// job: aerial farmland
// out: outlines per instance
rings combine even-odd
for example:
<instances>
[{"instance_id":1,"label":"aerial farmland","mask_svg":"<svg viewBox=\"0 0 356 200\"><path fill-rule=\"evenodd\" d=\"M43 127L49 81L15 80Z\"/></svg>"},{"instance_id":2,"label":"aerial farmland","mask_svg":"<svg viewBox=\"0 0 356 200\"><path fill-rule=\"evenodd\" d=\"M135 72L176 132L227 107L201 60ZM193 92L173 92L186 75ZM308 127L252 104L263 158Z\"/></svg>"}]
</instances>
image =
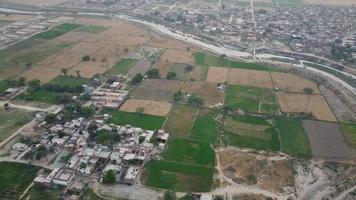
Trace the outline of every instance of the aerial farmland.
<instances>
[{"instance_id":1,"label":"aerial farmland","mask_svg":"<svg viewBox=\"0 0 356 200\"><path fill-rule=\"evenodd\" d=\"M340 116L324 91L327 83L314 80L290 66L247 58L238 58L210 51L202 47L158 33L149 27L124 19L76 15L63 18L44 15L40 22L46 21L46 28L28 37L24 37L0 50L0 90L1 94L0 129L0 199L53 199L77 197L84 199L161 199L169 193L176 195L181 199L278 199L307 199L324 192L332 198L355 186L356 121ZM219 1L192 1L190 6L204 8ZM29 20L22 16L9 14L9 19L18 21ZM14 183L18 177L24 178L22 183ZM27 18L40 19L35 14ZM281 1L257 1L268 3ZM235 1L236 5L245 1Z\"/></svg>"}]
</instances>

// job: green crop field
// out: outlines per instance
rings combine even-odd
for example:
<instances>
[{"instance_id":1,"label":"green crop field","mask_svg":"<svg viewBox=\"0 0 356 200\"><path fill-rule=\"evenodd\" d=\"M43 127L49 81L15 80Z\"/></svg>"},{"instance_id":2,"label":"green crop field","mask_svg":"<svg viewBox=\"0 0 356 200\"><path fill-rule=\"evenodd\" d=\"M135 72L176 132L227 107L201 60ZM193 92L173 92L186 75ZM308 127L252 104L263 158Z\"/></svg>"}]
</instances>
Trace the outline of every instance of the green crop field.
<instances>
[{"instance_id":1,"label":"green crop field","mask_svg":"<svg viewBox=\"0 0 356 200\"><path fill-rule=\"evenodd\" d=\"M164 152L163 157L165 160L183 163L189 164L209 166L213 167L214 165L215 155L213 150L208 143L201 143L188 139L184 139L174 138L169 141L168 149Z\"/></svg>"},{"instance_id":2,"label":"green crop field","mask_svg":"<svg viewBox=\"0 0 356 200\"><path fill-rule=\"evenodd\" d=\"M75 31L79 32L83 32L95 34L100 33L108 29L109 28L101 26L95 25L89 25L85 26L82 26L76 29Z\"/></svg>"},{"instance_id":3,"label":"green crop field","mask_svg":"<svg viewBox=\"0 0 356 200\"><path fill-rule=\"evenodd\" d=\"M179 137L188 137L191 128L198 108L189 106L181 105L175 105L171 111L165 124L164 129L169 133L174 136Z\"/></svg>"},{"instance_id":4,"label":"green crop field","mask_svg":"<svg viewBox=\"0 0 356 200\"><path fill-rule=\"evenodd\" d=\"M228 91L226 96L224 105L231 107L234 109L241 109L249 112L264 113L278 113L279 109L278 110L278 105L275 99L273 91L268 89L254 87L246 86L229 85Z\"/></svg>"},{"instance_id":5,"label":"green crop field","mask_svg":"<svg viewBox=\"0 0 356 200\"><path fill-rule=\"evenodd\" d=\"M50 40L60 36L77 28L83 25L71 23L65 23L60 25L59 25L48 30L44 32L35 35L31 38L40 39Z\"/></svg>"},{"instance_id":6,"label":"green crop field","mask_svg":"<svg viewBox=\"0 0 356 200\"><path fill-rule=\"evenodd\" d=\"M293 119L282 116L280 117L276 117L275 121L280 134L281 146L281 151L293 155L307 157L311 156L311 151L309 141L304 129L301 121L297 119Z\"/></svg>"},{"instance_id":7,"label":"green crop field","mask_svg":"<svg viewBox=\"0 0 356 200\"><path fill-rule=\"evenodd\" d=\"M216 115L216 111L207 109L201 108L195 121L190 134L190 137L196 140L196 141L212 143L212 144L216 143L217 140L219 136L219 133L217 125L214 119Z\"/></svg>"},{"instance_id":8,"label":"green crop field","mask_svg":"<svg viewBox=\"0 0 356 200\"><path fill-rule=\"evenodd\" d=\"M62 193L64 189L60 187L47 188L47 187L36 185L34 185L29 191L27 195L26 195L29 199L30 200L55 200L60 199L61 193Z\"/></svg>"},{"instance_id":9,"label":"green crop field","mask_svg":"<svg viewBox=\"0 0 356 200\"><path fill-rule=\"evenodd\" d=\"M33 180L36 176L36 174L40 168L29 165L16 163L1 162L0 165L0 199L5 199L6 197L6 192L13 192L15 193L10 193L10 197L14 199L18 199L24 191Z\"/></svg>"},{"instance_id":10,"label":"green crop field","mask_svg":"<svg viewBox=\"0 0 356 200\"><path fill-rule=\"evenodd\" d=\"M143 174L142 180L145 185L158 188L167 189L178 191L187 192L206 192L210 191L213 181L214 169L210 167L189 165L181 163L171 162L163 160L159 161L150 161Z\"/></svg>"},{"instance_id":11,"label":"green crop field","mask_svg":"<svg viewBox=\"0 0 356 200\"><path fill-rule=\"evenodd\" d=\"M115 64L114 67L107 71L106 75L109 76L115 75L116 74L120 74L124 75L127 74L130 69L137 64L138 60L129 58L123 58Z\"/></svg>"},{"instance_id":12,"label":"green crop field","mask_svg":"<svg viewBox=\"0 0 356 200\"><path fill-rule=\"evenodd\" d=\"M113 123L117 125L125 125L129 124L138 127L149 130L156 130L161 128L166 118L162 117L154 116L150 115L135 113L123 112L118 110L108 109L103 112L111 115L111 117L108 123Z\"/></svg>"},{"instance_id":13,"label":"green crop field","mask_svg":"<svg viewBox=\"0 0 356 200\"><path fill-rule=\"evenodd\" d=\"M341 127L345 136L348 141L353 147L354 148L356 149L356 124L350 123L341 123Z\"/></svg>"},{"instance_id":14,"label":"green crop field","mask_svg":"<svg viewBox=\"0 0 356 200\"><path fill-rule=\"evenodd\" d=\"M29 112L25 110L15 109L17 108L11 108L10 111L7 111L2 108L0 110L0 141L2 141L9 137L9 136L15 132L24 125L29 122L34 118L34 114L33 112Z\"/></svg>"},{"instance_id":15,"label":"green crop field","mask_svg":"<svg viewBox=\"0 0 356 200\"><path fill-rule=\"evenodd\" d=\"M229 145L255 149L262 150L279 151L280 147L280 144L277 131L275 129L271 124L264 119L259 117L245 116L225 116L222 123L220 121L220 127L223 132L223 141Z\"/></svg>"}]
</instances>

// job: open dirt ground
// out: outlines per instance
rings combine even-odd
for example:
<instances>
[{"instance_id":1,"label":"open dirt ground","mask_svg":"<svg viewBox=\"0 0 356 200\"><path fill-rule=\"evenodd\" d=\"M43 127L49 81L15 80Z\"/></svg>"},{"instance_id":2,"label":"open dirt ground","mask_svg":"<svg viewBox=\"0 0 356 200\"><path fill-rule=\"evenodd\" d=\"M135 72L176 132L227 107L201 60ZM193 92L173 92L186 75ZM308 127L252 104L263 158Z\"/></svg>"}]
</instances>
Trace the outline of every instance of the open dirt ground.
<instances>
[{"instance_id":1,"label":"open dirt ground","mask_svg":"<svg viewBox=\"0 0 356 200\"><path fill-rule=\"evenodd\" d=\"M143 113L146 114L166 117L169 112L171 108L171 104L166 102L156 101L145 100L135 99L129 99L131 100L127 100L120 108L120 111L131 112L136 112L136 109L139 107L143 107L144 109Z\"/></svg>"},{"instance_id":2,"label":"open dirt ground","mask_svg":"<svg viewBox=\"0 0 356 200\"><path fill-rule=\"evenodd\" d=\"M178 91L182 86L184 82L174 80L156 79L147 79L142 82L132 93L133 98L146 99L160 101L172 102L173 100L174 93Z\"/></svg>"},{"instance_id":3,"label":"open dirt ground","mask_svg":"<svg viewBox=\"0 0 356 200\"><path fill-rule=\"evenodd\" d=\"M59 69L63 68L71 68L81 63L81 59L83 55L79 53L77 53L64 52L52 56L42 61L38 64L39 66L49 68L61 70Z\"/></svg>"},{"instance_id":4,"label":"open dirt ground","mask_svg":"<svg viewBox=\"0 0 356 200\"><path fill-rule=\"evenodd\" d=\"M161 36L159 35L154 35L148 40L146 44L150 46L161 48L175 49L178 50L187 51L187 49L188 47L190 51L193 52L197 49L190 44L186 43L185 43L175 39Z\"/></svg>"},{"instance_id":5,"label":"open dirt ground","mask_svg":"<svg viewBox=\"0 0 356 200\"><path fill-rule=\"evenodd\" d=\"M209 106L214 105L218 103L223 103L224 95L224 91L219 90L218 91L217 86L215 83L207 82L189 82L184 86L183 91L190 93L194 93L204 98L204 105Z\"/></svg>"},{"instance_id":6,"label":"open dirt ground","mask_svg":"<svg viewBox=\"0 0 356 200\"><path fill-rule=\"evenodd\" d=\"M250 185L255 185L263 189L273 192L283 192L285 188L294 188L294 178L293 171L292 162L283 158L278 157L274 158L250 153L242 152L236 150L230 149L218 151L219 163L224 174L227 178L231 178L235 182L239 184Z\"/></svg>"},{"instance_id":7,"label":"open dirt ground","mask_svg":"<svg viewBox=\"0 0 356 200\"><path fill-rule=\"evenodd\" d=\"M20 21L32 18L33 17L32 15L28 15L14 14L7 15L3 14L0 14L0 21Z\"/></svg>"},{"instance_id":8,"label":"open dirt ground","mask_svg":"<svg viewBox=\"0 0 356 200\"><path fill-rule=\"evenodd\" d=\"M76 71L80 70L80 75L86 78L92 78L94 75L103 73L109 69L106 65L106 63L100 62L81 62L81 63L72 68L68 71L68 74L76 76Z\"/></svg>"},{"instance_id":9,"label":"open dirt ground","mask_svg":"<svg viewBox=\"0 0 356 200\"><path fill-rule=\"evenodd\" d=\"M67 33L66 33L52 40L55 40L53 41L70 42L76 42L83 41L83 42L91 40L89 39L94 36L93 34L82 32L78 32L72 31Z\"/></svg>"},{"instance_id":10,"label":"open dirt ground","mask_svg":"<svg viewBox=\"0 0 356 200\"><path fill-rule=\"evenodd\" d=\"M336 121L336 119L325 99L322 95L311 95L295 93L277 92L277 98L282 111L282 112L301 113L299 112L309 113L311 112L314 117L320 120L331 121Z\"/></svg>"},{"instance_id":11,"label":"open dirt ground","mask_svg":"<svg viewBox=\"0 0 356 200\"><path fill-rule=\"evenodd\" d=\"M150 68L151 64L149 61L144 60L140 60L135 66L130 69L127 75L127 76L132 78L133 77L138 73L143 74L145 74L148 70Z\"/></svg>"},{"instance_id":12,"label":"open dirt ground","mask_svg":"<svg viewBox=\"0 0 356 200\"><path fill-rule=\"evenodd\" d=\"M48 82L59 75L61 73L60 69L56 69L43 67L37 66L39 67L32 67L31 69L27 70L18 76L20 77L24 77L27 79L25 80L30 80L37 79L41 81L41 84L47 83Z\"/></svg>"},{"instance_id":13,"label":"open dirt ground","mask_svg":"<svg viewBox=\"0 0 356 200\"><path fill-rule=\"evenodd\" d=\"M275 88L279 88L281 91L298 92L303 92L304 87L305 88L309 88L313 89L313 93L320 93L320 92L316 84L308 80L307 80L295 75L286 73L272 72L271 74Z\"/></svg>"},{"instance_id":14,"label":"open dirt ground","mask_svg":"<svg viewBox=\"0 0 356 200\"><path fill-rule=\"evenodd\" d=\"M155 68L159 69L160 77L165 78L167 74L169 71L169 70L173 64L174 63L166 62L157 62L154 64L154 68Z\"/></svg>"},{"instance_id":15,"label":"open dirt ground","mask_svg":"<svg viewBox=\"0 0 356 200\"><path fill-rule=\"evenodd\" d=\"M12 3L20 4L35 5L35 6L42 5L54 5L66 2L67 1L69 0L13 0L9 1L11 0L5 0Z\"/></svg>"},{"instance_id":16,"label":"open dirt ground","mask_svg":"<svg viewBox=\"0 0 356 200\"><path fill-rule=\"evenodd\" d=\"M182 50L171 49L167 49L163 54L160 59L163 62L183 63L190 64L194 64L193 53L192 51Z\"/></svg>"},{"instance_id":17,"label":"open dirt ground","mask_svg":"<svg viewBox=\"0 0 356 200\"><path fill-rule=\"evenodd\" d=\"M232 69L220 67L209 67L208 75L207 77L207 81L217 83L223 83L227 80L230 84L241 85L252 86L256 87L269 88L269 89L273 88L271 77L269 73L269 72L253 70L239 69Z\"/></svg>"},{"instance_id":18,"label":"open dirt ground","mask_svg":"<svg viewBox=\"0 0 356 200\"><path fill-rule=\"evenodd\" d=\"M347 161L353 159L353 155L351 150L345 141L340 128L338 124L334 123L317 121L309 120L304 120L303 125L309 138L311 145L313 155L316 159L320 159L334 161L345 160Z\"/></svg>"}]
</instances>

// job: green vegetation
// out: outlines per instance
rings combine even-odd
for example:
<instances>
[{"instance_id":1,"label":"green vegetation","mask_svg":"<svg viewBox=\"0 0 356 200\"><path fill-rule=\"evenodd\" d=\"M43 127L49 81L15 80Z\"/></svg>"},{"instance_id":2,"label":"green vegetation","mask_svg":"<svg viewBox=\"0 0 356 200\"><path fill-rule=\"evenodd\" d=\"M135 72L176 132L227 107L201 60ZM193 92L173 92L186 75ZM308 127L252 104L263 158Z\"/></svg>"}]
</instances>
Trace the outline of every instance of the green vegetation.
<instances>
[{"instance_id":1,"label":"green vegetation","mask_svg":"<svg viewBox=\"0 0 356 200\"><path fill-rule=\"evenodd\" d=\"M286 153L297 156L308 157L312 156L311 155L311 151L309 141L304 129L300 120L296 119L288 118L284 116L282 116L275 119L278 130L279 129L281 144L281 150Z\"/></svg>"},{"instance_id":2,"label":"green vegetation","mask_svg":"<svg viewBox=\"0 0 356 200\"><path fill-rule=\"evenodd\" d=\"M196 115L197 109L193 107L182 105L175 105L171 111L165 125L164 129L168 132L174 136L181 137L187 137L189 133L191 126L192 126L195 115Z\"/></svg>"},{"instance_id":3,"label":"green vegetation","mask_svg":"<svg viewBox=\"0 0 356 200\"><path fill-rule=\"evenodd\" d=\"M189 165L181 163L171 162L163 160L159 161L150 161L143 175L143 184L153 187L173 190L178 191L183 191L206 192L210 191L211 186L213 181L213 177L214 169L210 167Z\"/></svg>"},{"instance_id":4,"label":"green vegetation","mask_svg":"<svg viewBox=\"0 0 356 200\"><path fill-rule=\"evenodd\" d=\"M192 94L187 98L187 102L191 105L198 107L202 106L204 102L204 99L200 96L199 96L194 93Z\"/></svg>"},{"instance_id":5,"label":"green vegetation","mask_svg":"<svg viewBox=\"0 0 356 200\"><path fill-rule=\"evenodd\" d=\"M39 39L43 39L50 40L60 36L77 28L81 26L82 25L71 23L65 23L58 26L52 28L47 31L35 35L31 38Z\"/></svg>"},{"instance_id":6,"label":"green vegetation","mask_svg":"<svg viewBox=\"0 0 356 200\"><path fill-rule=\"evenodd\" d=\"M35 178L39 168L34 166L23 164L15 163L1 162L0 165L0 199L5 199L6 197L6 192L9 192L10 197L14 199L18 199L23 192L33 180Z\"/></svg>"},{"instance_id":7,"label":"green vegetation","mask_svg":"<svg viewBox=\"0 0 356 200\"><path fill-rule=\"evenodd\" d=\"M194 54L195 60L195 64L203 66L209 66L226 67L237 68L254 70L267 71L268 71L268 68L262 65L255 63L242 62L228 59L225 55L222 55L218 56L211 53L201 52L197 52Z\"/></svg>"},{"instance_id":8,"label":"green vegetation","mask_svg":"<svg viewBox=\"0 0 356 200\"><path fill-rule=\"evenodd\" d=\"M76 29L75 31L79 32L83 32L95 34L100 33L108 29L109 28L101 26L95 25L85 25L87 26L82 26Z\"/></svg>"},{"instance_id":9,"label":"green vegetation","mask_svg":"<svg viewBox=\"0 0 356 200\"><path fill-rule=\"evenodd\" d=\"M154 68L150 69L146 72L146 74L148 77L149 78L159 78L160 77L159 70L160 69Z\"/></svg>"},{"instance_id":10,"label":"green vegetation","mask_svg":"<svg viewBox=\"0 0 356 200\"><path fill-rule=\"evenodd\" d=\"M354 148L356 148L356 124L350 123L341 123L341 127L343 131L343 132L346 137L348 141L353 147Z\"/></svg>"},{"instance_id":11,"label":"green vegetation","mask_svg":"<svg viewBox=\"0 0 356 200\"><path fill-rule=\"evenodd\" d=\"M171 80L176 78L177 76L177 74L175 72L171 71L167 73L166 78L166 79Z\"/></svg>"},{"instance_id":12,"label":"green vegetation","mask_svg":"<svg viewBox=\"0 0 356 200\"><path fill-rule=\"evenodd\" d=\"M111 115L111 120L110 118L109 123L113 123L117 125L124 125L131 124L131 125L145 129L152 130L156 130L161 128L164 122L165 118L161 117L143 114L132 113L119 111L117 110L108 109L104 112Z\"/></svg>"},{"instance_id":13,"label":"green vegetation","mask_svg":"<svg viewBox=\"0 0 356 200\"><path fill-rule=\"evenodd\" d=\"M224 105L230 109L241 109L249 112L253 112L258 113L258 112L265 113L278 113L278 105L275 99L273 91L269 89L260 88L256 87L245 86L229 85L228 91L226 96Z\"/></svg>"},{"instance_id":14,"label":"green vegetation","mask_svg":"<svg viewBox=\"0 0 356 200\"><path fill-rule=\"evenodd\" d=\"M275 129L272 125L263 118L259 117L247 116L232 116L226 115L221 123L220 121L220 127L223 132L223 140L226 144L246 148L251 148L261 150L279 151L280 145L277 131Z\"/></svg>"},{"instance_id":15,"label":"green vegetation","mask_svg":"<svg viewBox=\"0 0 356 200\"><path fill-rule=\"evenodd\" d=\"M183 163L189 164L209 166L213 167L214 165L215 155L213 150L208 143L201 143L188 139L184 139L174 138L169 141L168 149L164 152L163 157L165 160Z\"/></svg>"},{"instance_id":16,"label":"green vegetation","mask_svg":"<svg viewBox=\"0 0 356 200\"><path fill-rule=\"evenodd\" d=\"M61 194L63 190L63 188L57 187L50 188L50 189L46 187L37 185L34 185L29 192L27 196L29 197L29 200L55 200L59 199Z\"/></svg>"},{"instance_id":17,"label":"green vegetation","mask_svg":"<svg viewBox=\"0 0 356 200\"><path fill-rule=\"evenodd\" d=\"M138 73L132 78L132 80L130 82L131 85L136 85L142 82L143 78L144 78L142 74Z\"/></svg>"},{"instance_id":18,"label":"green vegetation","mask_svg":"<svg viewBox=\"0 0 356 200\"><path fill-rule=\"evenodd\" d=\"M26 94L20 95L16 98L24 99L30 101L34 101L45 102L54 104L59 103L63 103L65 102L61 102L61 96L66 95L70 98L71 95L77 95L83 91L82 85L85 84L88 80L88 79L80 77L66 76L60 75L38 89L36 89L32 92L30 94Z\"/></svg>"},{"instance_id":19,"label":"green vegetation","mask_svg":"<svg viewBox=\"0 0 356 200\"><path fill-rule=\"evenodd\" d=\"M106 74L111 75L116 74L120 74L124 75L127 74L130 69L137 64L138 60L129 58L123 58L115 64L114 67L109 70Z\"/></svg>"},{"instance_id":20,"label":"green vegetation","mask_svg":"<svg viewBox=\"0 0 356 200\"><path fill-rule=\"evenodd\" d=\"M21 127L31 121L34 117L34 113L26 111L27 110L22 110L15 108L11 108L11 105L8 111L2 108L0 108L0 141L2 141L9 137L10 135L16 131Z\"/></svg>"},{"instance_id":21,"label":"green vegetation","mask_svg":"<svg viewBox=\"0 0 356 200\"><path fill-rule=\"evenodd\" d=\"M201 108L195 121L190 134L190 137L196 140L196 141L212 143L212 144L216 143L217 140L219 136L219 133L217 125L215 121L216 111L207 109Z\"/></svg>"},{"instance_id":22,"label":"green vegetation","mask_svg":"<svg viewBox=\"0 0 356 200\"><path fill-rule=\"evenodd\" d=\"M188 80L190 73L193 68L193 66L188 64L180 63L176 63L172 65L170 69L170 72L174 72L176 75L175 79L182 80Z\"/></svg>"},{"instance_id":23,"label":"green vegetation","mask_svg":"<svg viewBox=\"0 0 356 200\"><path fill-rule=\"evenodd\" d=\"M116 176L114 171L112 170L108 170L105 174L103 178L103 183L115 183L116 181Z\"/></svg>"}]
</instances>

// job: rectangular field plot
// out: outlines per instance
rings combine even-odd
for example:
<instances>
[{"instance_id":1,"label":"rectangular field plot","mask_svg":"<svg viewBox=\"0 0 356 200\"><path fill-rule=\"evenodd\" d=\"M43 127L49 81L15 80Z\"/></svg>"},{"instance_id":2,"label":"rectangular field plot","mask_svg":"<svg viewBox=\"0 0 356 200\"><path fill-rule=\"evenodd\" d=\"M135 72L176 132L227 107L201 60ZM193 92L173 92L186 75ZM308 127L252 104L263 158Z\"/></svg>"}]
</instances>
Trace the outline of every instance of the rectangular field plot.
<instances>
[{"instance_id":1,"label":"rectangular field plot","mask_svg":"<svg viewBox=\"0 0 356 200\"><path fill-rule=\"evenodd\" d=\"M139 73L143 75L147 72L151 65L152 64L148 61L144 60L140 60L128 71L127 76L132 78L133 77L137 74Z\"/></svg>"},{"instance_id":2,"label":"rectangular field plot","mask_svg":"<svg viewBox=\"0 0 356 200\"><path fill-rule=\"evenodd\" d=\"M109 109L104 111L112 116L109 121L109 122L117 125L126 125L130 124L130 125L138 127L149 130L154 130L161 129L165 119L164 117L161 117L143 114L134 113L124 112L117 110L113 110Z\"/></svg>"},{"instance_id":3,"label":"rectangular field plot","mask_svg":"<svg viewBox=\"0 0 356 200\"><path fill-rule=\"evenodd\" d=\"M173 49L170 48L166 50L160 58L160 61L163 62L180 63L194 64L193 57L193 53L190 51L185 50L181 50Z\"/></svg>"},{"instance_id":4,"label":"rectangular field plot","mask_svg":"<svg viewBox=\"0 0 356 200\"><path fill-rule=\"evenodd\" d=\"M169 71L177 73L176 74L176 78L174 79L183 80L188 80L191 74L191 71L187 71L186 68L189 65L187 64L180 63L176 63L172 65Z\"/></svg>"},{"instance_id":5,"label":"rectangular field plot","mask_svg":"<svg viewBox=\"0 0 356 200\"><path fill-rule=\"evenodd\" d=\"M226 144L246 148L261 149L274 151L278 151L280 148L279 142L278 135L275 129L271 124L264 119L259 117L245 116L226 116L220 123L220 127L223 132L223 139Z\"/></svg>"},{"instance_id":6,"label":"rectangular field plot","mask_svg":"<svg viewBox=\"0 0 356 200\"><path fill-rule=\"evenodd\" d=\"M165 124L164 129L166 131L174 136L179 137L188 137L190 129L191 129L195 116L196 116L197 108L183 105L175 105L172 109Z\"/></svg>"},{"instance_id":7,"label":"rectangular field plot","mask_svg":"<svg viewBox=\"0 0 356 200\"><path fill-rule=\"evenodd\" d=\"M307 80L295 75L286 73L272 72L271 74L275 88L277 88L282 91L297 92L304 92L303 89L308 88L312 89L313 93L320 93L320 92L316 84L311 81Z\"/></svg>"},{"instance_id":8,"label":"rectangular field plot","mask_svg":"<svg viewBox=\"0 0 356 200\"><path fill-rule=\"evenodd\" d=\"M160 69L159 70L160 76L161 78L165 78L170 69L173 64L174 63L164 62L156 62L153 67L154 68Z\"/></svg>"},{"instance_id":9,"label":"rectangular field plot","mask_svg":"<svg viewBox=\"0 0 356 200\"><path fill-rule=\"evenodd\" d=\"M210 146L210 144L206 143L200 143L193 141L189 139L184 139L174 138L170 140L168 145L168 149L164 152L163 157L165 160L170 161L179 162L189 164L209 166L213 167L215 158L214 151Z\"/></svg>"},{"instance_id":10,"label":"rectangular field plot","mask_svg":"<svg viewBox=\"0 0 356 200\"><path fill-rule=\"evenodd\" d=\"M128 73L131 68L137 64L138 60L134 59L127 58L123 58L115 64L113 68L112 68L106 73L109 75L120 74L124 75Z\"/></svg>"},{"instance_id":11,"label":"rectangular field plot","mask_svg":"<svg viewBox=\"0 0 356 200\"><path fill-rule=\"evenodd\" d=\"M322 95L315 94L311 95L296 93L277 92L277 98L282 112L299 113L303 112L306 113L310 113L311 115L317 119L321 120L330 121L336 121L336 119L325 99Z\"/></svg>"},{"instance_id":12,"label":"rectangular field plot","mask_svg":"<svg viewBox=\"0 0 356 200\"><path fill-rule=\"evenodd\" d=\"M58 26L54 27L49 30L45 32L40 33L33 36L33 38L38 39L45 39L50 40L62 35L77 28L81 26L80 24L66 23L65 23Z\"/></svg>"},{"instance_id":13,"label":"rectangular field plot","mask_svg":"<svg viewBox=\"0 0 356 200\"><path fill-rule=\"evenodd\" d=\"M351 150L346 143L340 129L338 124L334 123L318 121L308 120L304 120L303 125L309 138L314 158L318 159L334 161L350 161L354 158L353 154Z\"/></svg>"},{"instance_id":14,"label":"rectangular field plot","mask_svg":"<svg viewBox=\"0 0 356 200\"><path fill-rule=\"evenodd\" d=\"M176 93L180 89L183 84L183 82L175 80L153 79L146 79L138 86L136 88L131 94L134 98L161 101L172 102L173 100L174 93Z\"/></svg>"},{"instance_id":15,"label":"rectangular field plot","mask_svg":"<svg viewBox=\"0 0 356 200\"><path fill-rule=\"evenodd\" d=\"M138 112L136 111L140 108L144 108L143 113L146 114L150 115L166 117L169 112L171 108L171 104L166 102L156 101L145 100L135 99L129 99L120 107L120 111L129 112Z\"/></svg>"},{"instance_id":16,"label":"rectangular field plot","mask_svg":"<svg viewBox=\"0 0 356 200\"><path fill-rule=\"evenodd\" d=\"M108 29L107 27L95 25L85 25L87 26L82 26L76 29L75 31L80 32L90 33L95 34L100 33Z\"/></svg>"},{"instance_id":17,"label":"rectangular field plot","mask_svg":"<svg viewBox=\"0 0 356 200\"><path fill-rule=\"evenodd\" d=\"M285 153L297 156L306 157L310 157L311 155L311 151L308 137L307 136L300 120L296 119L288 118L283 116L275 118L275 121L280 134L281 146L281 151L285 152Z\"/></svg>"},{"instance_id":18,"label":"rectangular field plot","mask_svg":"<svg viewBox=\"0 0 356 200\"><path fill-rule=\"evenodd\" d=\"M0 110L0 142L11 136L11 134L15 132L21 127L32 120L34 118L34 114L35 113L24 110L12 108L11 107L9 111L7 111L2 108Z\"/></svg>"},{"instance_id":19,"label":"rectangular field plot","mask_svg":"<svg viewBox=\"0 0 356 200\"><path fill-rule=\"evenodd\" d=\"M158 161L153 161L149 162L143 174L142 179L143 184L152 187L167 189L184 192L206 192L210 191L213 181L214 168L202 166L195 166L181 163L171 162L163 160Z\"/></svg>"},{"instance_id":20,"label":"rectangular field plot","mask_svg":"<svg viewBox=\"0 0 356 200\"><path fill-rule=\"evenodd\" d=\"M19 198L25 190L31 183L36 176L37 173L40 168L31 165L15 163L4 162L0 162L0 199L19 199ZM9 193L11 194L6 194L6 190Z\"/></svg>"},{"instance_id":21,"label":"rectangular field plot","mask_svg":"<svg viewBox=\"0 0 356 200\"><path fill-rule=\"evenodd\" d=\"M346 138L350 144L351 144L354 149L356 149L356 124L348 123L341 123L341 125L340 125Z\"/></svg>"},{"instance_id":22,"label":"rectangular field plot","mask_svg":"<svg viewBox=\"0 0 356 200\"><path fill-rule=\"evenodd\" d=\"M186 83L183 89L184 92L187 92L191 94L194 93L200 96L204 99L204 105L206 106L210 106L215 105L219 103L223 103L224 97L224 91L218 89L216 84L215 83L207 82L189 82L187 83Z\"/></svg>"},{"instance_id":23,"label":"rectangular field plot","mask_svg":"<svg viewBox=\"0 0 356 200\"><path fill-rule=\"evenodd\" d=\"M224 106L230 106L234 109L241 109L249 112L262 113L278 113L279 109L272 90L268 89L253 87L243 86L229 85L228 91L226 96Z\"/></svg>"},{"instance_id":24,"label":"rectangular field plot","mask_svg":"<svg viewBox=\"0 0 356 200\"><path fill-rule=\"evenodd\" d=\"M216 143L219 136L219 132L217 124L215 121L215 118L217 111L204 108L200 108L202 109L199 109L199 112L191 130L190 137L196 141L212 143L212 144Z\"/></svg>"}]
</instances>

